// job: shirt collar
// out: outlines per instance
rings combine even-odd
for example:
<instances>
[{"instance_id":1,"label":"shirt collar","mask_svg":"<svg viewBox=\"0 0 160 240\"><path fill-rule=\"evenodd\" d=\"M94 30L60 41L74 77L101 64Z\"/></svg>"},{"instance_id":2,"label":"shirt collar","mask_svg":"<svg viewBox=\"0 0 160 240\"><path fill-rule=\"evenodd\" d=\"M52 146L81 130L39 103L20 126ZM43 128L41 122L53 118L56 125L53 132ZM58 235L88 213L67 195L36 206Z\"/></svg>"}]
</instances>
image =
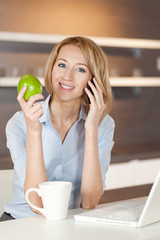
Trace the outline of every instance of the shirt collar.
<instances>
[{"instance_id":1,"label":"shirt collar","mask_svg":"<svg viewBox=\"0 0 160 240\"><path fill-rule=\"evenodd\" d=\"M42 117L39 118L40 123L43 123L48 121L49 119L50 121L50 114L49 107L49 103L51 96L49 95L43 103L42 105L43 113ZM80 110L79 118L78 120L79 122L82 118L82 120L86 120L86 115L84 111L83 110L83 105Z\"/></svg>"},{"instance_id":2,"label":"shirt collar","mask_svg":"<svg viewBox=\"0 0 160 240\"><path fill-rule=\"evenodd\" d=\"M79 121L78 119L79 122L82 118L82 120L86 120L86 115L84 111L83 110L83 106L81 106L79 117Z\"/></svg>"},{"instance_id":3,"label":"shirt collar","mask_svg":"<svg viewBox=\"0 0 160 240\"><path fill-rule=\"evenodd\" d=\"M49 105L50 97L51 97L50 94L42 104L43 113L42 117L39 118L40 123L47 122L47 120L51 119L50 118Z\"/></svg>"}]
</instances>

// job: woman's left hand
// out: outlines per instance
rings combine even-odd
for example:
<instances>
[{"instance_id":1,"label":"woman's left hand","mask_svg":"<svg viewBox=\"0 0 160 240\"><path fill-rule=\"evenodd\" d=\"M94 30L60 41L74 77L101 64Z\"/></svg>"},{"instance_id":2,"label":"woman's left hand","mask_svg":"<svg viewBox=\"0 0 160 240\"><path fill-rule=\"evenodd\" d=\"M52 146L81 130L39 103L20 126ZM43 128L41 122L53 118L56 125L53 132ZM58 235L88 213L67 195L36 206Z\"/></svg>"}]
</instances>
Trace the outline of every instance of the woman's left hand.
<instances>
[{"instance_id":1,"label":"woman's left hand","mask_svg":"<svg viewBox=\"0 0 160 240\"><path fill-rule=\"evenodd\" d=\"M105 108L104 100L103 99L103 95L101 90L95 78L93 78L94 85L90 80L88 83L88 84L91 88L94 94L94 96L86 86L85 91L88 96L90 100L90 107L85 123L85 128L90 129L95 129L95 127L98 127L99 123Z\"/></svg>"}]
</instances>

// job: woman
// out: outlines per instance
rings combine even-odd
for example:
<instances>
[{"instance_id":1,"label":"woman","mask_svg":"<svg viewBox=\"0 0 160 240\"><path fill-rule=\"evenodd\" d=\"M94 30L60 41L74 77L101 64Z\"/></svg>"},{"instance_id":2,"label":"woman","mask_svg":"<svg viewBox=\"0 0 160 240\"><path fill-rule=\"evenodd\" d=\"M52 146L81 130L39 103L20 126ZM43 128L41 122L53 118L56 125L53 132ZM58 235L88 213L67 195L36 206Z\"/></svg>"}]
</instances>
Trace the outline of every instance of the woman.
<instances>
[{"instance_id":1,"label":"woman","mask_svg":"<svg viewBox=\"0 0 160 240\"><path fill-rule=\"evenodd\" d=\"M39 182L48 181L71 181L73 186L69 206L70 209L82 206L84 208L94 208L98 203L102 195L105 188L105 177L110 161L110 157L113 144L114 122L112 118L108 115L111 105L112 99L112 93L109 81L108 74L107 60L105 55L101 49L92 40L82 37L72 37L63 40L54 47L48 60L45 73L45 85L49 95L46 100L35 104L36 100L43 100L43 96L39 94L33 96L26 102L23 97L27 88L21 90L17 98L22 110L18 112L11 118L6 127L7 143L14 165L14 172L13 193L12 200L4 206L5 214L9 214L13 218L20 218L30 216L37 214L36 210L30 208L25 200L25 192L32 187L38 187ZM31 193L30 196L31 201L38 206L42 207L41 199L35 193ZM88 89L91 88L92 92Z\"/></svg>"}]
</instances>

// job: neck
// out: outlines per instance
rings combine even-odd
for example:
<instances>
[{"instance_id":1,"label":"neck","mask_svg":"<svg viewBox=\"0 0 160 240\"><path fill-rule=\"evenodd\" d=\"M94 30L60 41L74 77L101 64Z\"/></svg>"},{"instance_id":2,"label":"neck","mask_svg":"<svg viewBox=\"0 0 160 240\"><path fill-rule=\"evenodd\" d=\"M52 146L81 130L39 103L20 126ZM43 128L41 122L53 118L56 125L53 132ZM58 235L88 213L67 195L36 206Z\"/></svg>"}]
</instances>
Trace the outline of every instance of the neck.
<instances>
[{"instance_id":1,"label":"neck","mask_svg":"<svg viewBox=\"0 0 160 240\"><path fill-rule=\"evenodd\" d=\"M78 120L80 107L81 104L80 101L75 102L77 101L71 102L73 101L67 102L62 102L58 100L53 98L50 103L50 111L52 122L55 122L60 123L65 125L65 123L72 122L72 123Z\"/></svg>"}]
</instances>

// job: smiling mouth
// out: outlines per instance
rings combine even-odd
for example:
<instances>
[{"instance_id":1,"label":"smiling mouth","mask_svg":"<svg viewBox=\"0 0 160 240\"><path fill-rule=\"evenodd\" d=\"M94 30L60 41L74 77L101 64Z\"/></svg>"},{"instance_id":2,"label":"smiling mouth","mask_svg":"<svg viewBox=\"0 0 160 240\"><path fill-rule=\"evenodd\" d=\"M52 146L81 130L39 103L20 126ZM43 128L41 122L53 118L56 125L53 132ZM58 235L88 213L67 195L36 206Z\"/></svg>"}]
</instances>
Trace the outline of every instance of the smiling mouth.
<instances>
[{"instance_id":1,"label":"smiling mouth","mask_svg":"<svg viewBox=\"0 0 160 240\"><path fill-rule=\"evenodd\" d=\"M75 87L67 86L65 85L60 83L60 86L64 89L69 90L73 90L74 88Z\"/></svg>"}]
</instances>

